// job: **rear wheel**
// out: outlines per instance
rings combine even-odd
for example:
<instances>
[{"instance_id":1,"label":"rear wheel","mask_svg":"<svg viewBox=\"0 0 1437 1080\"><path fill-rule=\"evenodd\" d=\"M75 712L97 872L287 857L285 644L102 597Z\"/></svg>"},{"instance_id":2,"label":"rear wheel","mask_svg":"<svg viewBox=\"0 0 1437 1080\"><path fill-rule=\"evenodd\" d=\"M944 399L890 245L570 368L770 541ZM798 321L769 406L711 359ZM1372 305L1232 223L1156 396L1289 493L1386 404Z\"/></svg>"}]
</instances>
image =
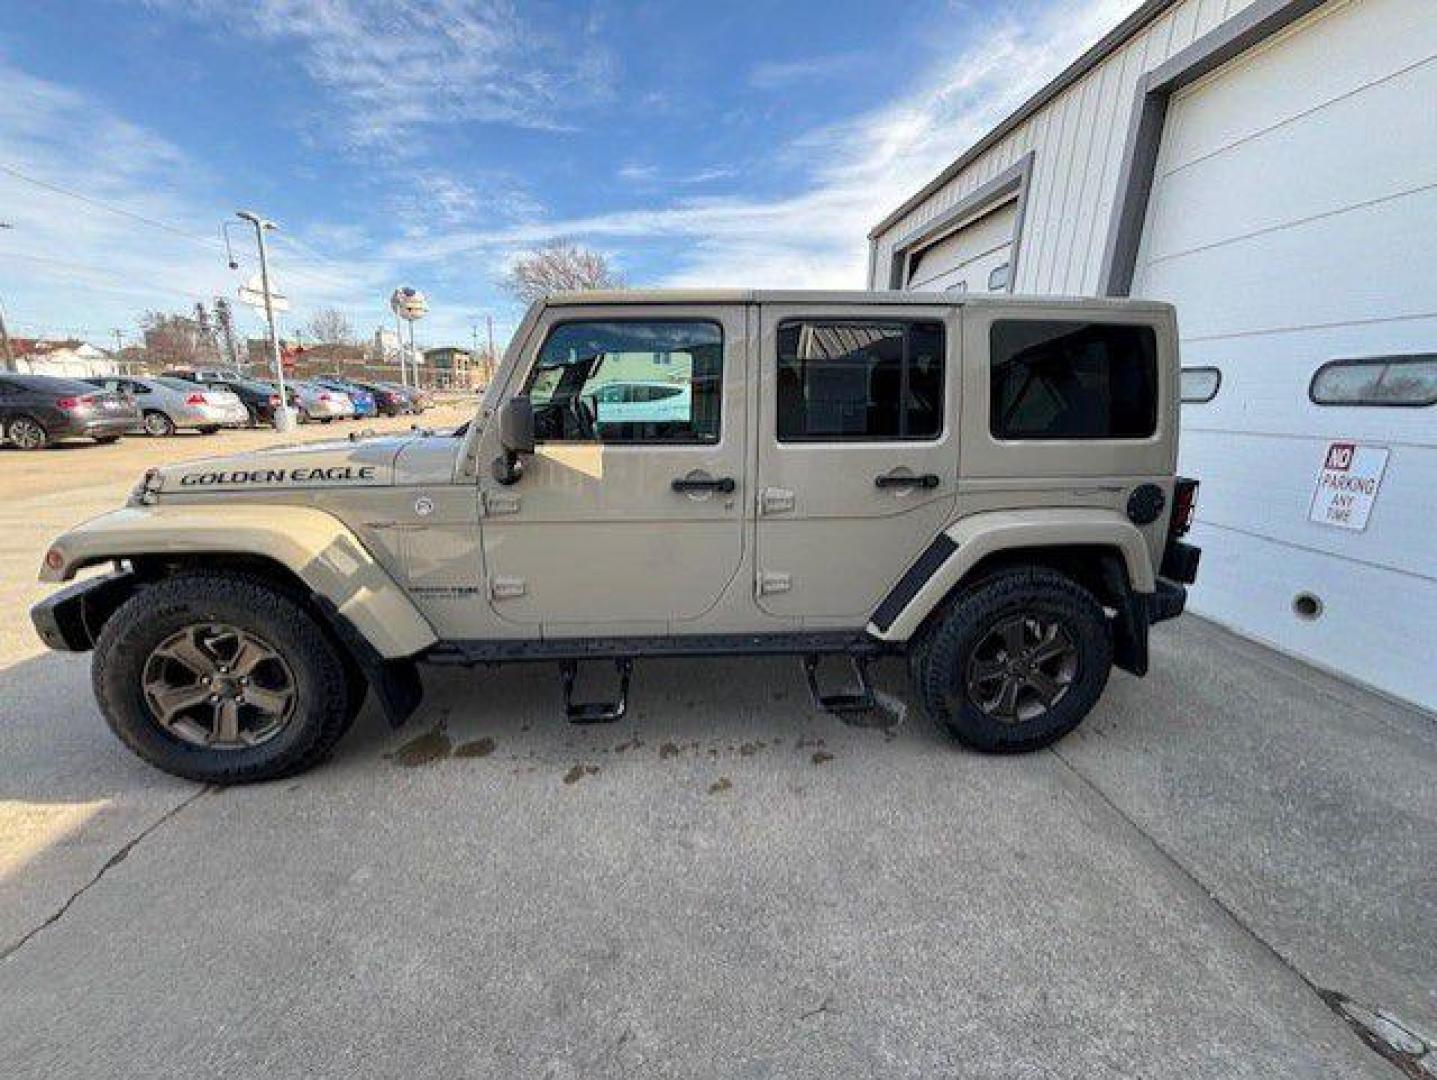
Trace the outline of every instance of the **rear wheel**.
<instances>
[{"instance_id":1,"label":"rear wheel","mask_svg":"<svg viewBox=\"0 0 1437 1080\"><path fill-rule=\"evenodd\" d=\"M162 770L189 779L227 784L271 779L300 772L326 757L352 721L354 686L342 656L314 618L290 596L260 580L230 573L179 575L138 592L107 621L96 646L93 668L94 688L107 724L135 753Z\"/></svg>"},{"instance_id":2,"label":"rear wheel","mask_svg":"<svg viewBox=\"0 0 1437 1080\"><path fill-rule=\"evenodd\" d=\"M158 411L149 411L144 414L143 425L145 432L152 437L166 437L174 434L175 426L172 420L165 413Z\"/></svg>"},{"instance_id":3,"label":"rear wheel","mask_svg":"<svg viewBox=\"0 0 1437 1080\"><path fill-rule=\"evenodd\" d=\"M1042 567L1000 571L957 598L918 647L910 666L917 694L927 712L942 729L968 747L993 753L1033 750L1052 743L1076 727L1096 703L1106 685L1112 662L1112 637L1104 611L1091 594L1066 576Z\"/></svg>"},{"instance_id":4,"label":"rear wheel","mask_svg":"<svg viewBox=\"0 0 1437 1080\"><path fill-rule=\"evenodd\" d=\"M28 416L19 416L11 421L6 432L7 438L18 448L24 450L39 450L45 448L51 441L48 431L36 420Z\"/></svg>"}]
</instances>

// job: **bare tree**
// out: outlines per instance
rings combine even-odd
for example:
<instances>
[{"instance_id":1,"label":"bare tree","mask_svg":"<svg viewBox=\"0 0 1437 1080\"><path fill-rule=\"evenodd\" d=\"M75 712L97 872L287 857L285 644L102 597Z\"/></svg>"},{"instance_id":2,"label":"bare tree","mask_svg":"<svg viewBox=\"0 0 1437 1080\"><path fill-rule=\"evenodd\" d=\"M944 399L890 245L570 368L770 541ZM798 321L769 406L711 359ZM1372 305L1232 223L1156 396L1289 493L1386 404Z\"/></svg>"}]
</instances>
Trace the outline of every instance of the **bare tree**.
<instances>
[{"instance_id":1,"label":"bare tree","mask_svg":"<svg viewBox=\"0 0 1437 1080\"><path fill-rule=\"evenodd\" d=\"M352 324L345 314L333 307L316 310L308 322L307 333L317 344L351 344L355 338Z\"/></svg>"},{"instance_id":2,"label":"bare tree","mask_svg":"<svg viewBox=\"0 0 1437 1080\"><path fill-rule=\"evenodd\" d=\"M622 288L624 283L604 254L586 249L569 240L556 239L535 250L516 257L500 284L505 290L526 304L555 292Z\"/></svg>"},{"instance_id":3,"label":"bare tree","mask_svg":"<svg viewBox=\"0 0 1437 1080\"><path fill-rule=\"evenodd\" d=\"M218 337L222 345L224 357L230 367L237 370L240 366L237 341L235 333L232 310L228 301L223 297L216 297L213 306Z\"/></svg>"},{"instance_id":4,"label":"bare tree","mask_svg":"<svg viewBox=\"0 0 1437 1080\"><path fill-rule=\"evenodd\" d=\"M148 311L139 319L143 330L146 351L152 361L169 365L202 363L207 361L209 356L206 346L211 345L196 319L187 316L154 311Z\"/></svg>"}]
</instances>

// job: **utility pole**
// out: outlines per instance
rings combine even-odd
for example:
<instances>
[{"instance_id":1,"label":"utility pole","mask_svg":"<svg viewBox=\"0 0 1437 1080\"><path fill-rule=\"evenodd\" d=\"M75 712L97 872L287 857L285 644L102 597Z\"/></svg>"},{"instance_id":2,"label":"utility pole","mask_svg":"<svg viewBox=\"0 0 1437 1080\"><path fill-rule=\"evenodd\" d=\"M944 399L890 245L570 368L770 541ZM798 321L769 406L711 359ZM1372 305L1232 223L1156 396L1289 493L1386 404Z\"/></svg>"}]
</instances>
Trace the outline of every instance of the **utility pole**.
<instances>
[{"instance_id":1,"label":"utility pole","mask_svg":"<svg viewBox=\"0 0 1437 1080\"><path fill-rule=\"evenodd\" d=\"M256 232L261 271L261 279L265 312L268 326L272 360L279 394L279 403L275 415L275 426L277 431L284 432L291 430L294 423L294 417L289 407L273 307L272 293L268 270L264 232L277 229L277 224L262 218L252 211L239 210L236 216L253 224Z\"/></svg>"},{"instance_id":2,"label":"utility pole","mask_svg":"<svg viewBox=\"0 0 1437 1080\"><path fill-rule=\"evenodd\" d=\"M14 372L18 370L16 365L4 319L3 308L0 308L0 349L3 349L3 358L4 370ZM10 229L14 227L7 222L0 222L0 229Z\"/></svg>"},{"instance_id":3,"label":"utility pole","mask_svg":"<svg viewBox=\"0 0 1437 1080\"><path fill-rule=\"evenodd\" d=\"M488 342L488 355L485 374L486 389L493 377L497 364L494 344L492 315L486 315Z\"/></svg>"},{"instance_id":4,"label":"utility pole","mask_svg":"<svg viewBox=\"0 0 1437 1080\"><path fill-rule=\"evenodd\" d=\"M401 377L401 384L406 387L409 385L404 356L404 341L401 317L397 309L395 315L396 337L396 358L399 364Z\"/></svg>"}]
</instances>

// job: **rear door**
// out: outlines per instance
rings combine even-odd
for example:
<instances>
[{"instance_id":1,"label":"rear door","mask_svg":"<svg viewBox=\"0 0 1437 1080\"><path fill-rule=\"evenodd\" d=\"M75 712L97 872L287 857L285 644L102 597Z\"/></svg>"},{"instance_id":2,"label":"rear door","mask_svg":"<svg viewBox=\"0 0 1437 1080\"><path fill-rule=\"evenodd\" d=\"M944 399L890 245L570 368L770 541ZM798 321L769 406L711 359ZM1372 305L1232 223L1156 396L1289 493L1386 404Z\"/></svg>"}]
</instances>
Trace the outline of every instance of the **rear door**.
<instances>
[{"instance_id":1,"label":"rear door","mask_svg":"<svg viewBox=\"0 0 1437 1080\"><path fill-rule=\"evenodd\" d=\"M547 311L535 328L511 392L527 393L534 402L537 450L525 458L523 476L509 487L482 476L482 544L491 605L502 621L551 637L683 633L713 608L737 579L744 554L745 457L748 362L747 306L741 304L554 308ZM496 423L485 430L480 459L487 462L499 454ZM634 401L633 389L677 388L661 401Z\"/></svg>"},{"instance_id":2,"label":"rear door","mask_svg":"<svg viewBox=\"0 0 1437 1080\"><path fill-rule=\"evenodd\" d=\"M773 304L762 307L757 512L757 597L761 609L815 626L863 626L890 587L954 515L958 464L957 402L960 340L957 306L865 305L859 318L851 306Z\"/></svg>"}]
</instances>

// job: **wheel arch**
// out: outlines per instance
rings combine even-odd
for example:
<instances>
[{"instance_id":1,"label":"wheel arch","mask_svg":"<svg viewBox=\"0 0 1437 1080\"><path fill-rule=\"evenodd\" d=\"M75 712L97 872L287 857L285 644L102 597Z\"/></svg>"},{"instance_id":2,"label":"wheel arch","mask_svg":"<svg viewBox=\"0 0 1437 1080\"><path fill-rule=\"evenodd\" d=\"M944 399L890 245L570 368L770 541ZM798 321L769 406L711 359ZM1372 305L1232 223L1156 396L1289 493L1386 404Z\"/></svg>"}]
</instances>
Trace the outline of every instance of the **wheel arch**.
<instances>
[{"instance_id":1,"label":"wheel arch","mask_svg":"<svg viewBox=\"0 0 1437 1080\"><path fill-rule=\"evenodd\" d=\"M297 592L348 626L382 661L412 657L438 642L437 635L403 590L343 522L329 514L312 508L279 506L239 506L231 503L216 506L130 507L87 522L57 539L48 551L40 579L57 582L71 580L81 568L109 562L128 563L137 569L136 582L190 568L228 569L262 575Z\"/></svg>"},{"instance_id":2,"label":"wheel arch","mask_svg":"<svg viewBox=\"0 0 1437 1080\"><path fill-rule=\"evenodd\" d=\"M882 641L903 642L921 634L954 594L998 570L1037 564L1066 574L1123 616L1135 605L1134 594L1152 593L1156 587L1149 549L1139 529L1116 512L1084 509L1068 510L1038 509L1034 510L985 512L966 517L945 529L893 587L868 624L868 632Z\"/></svg>"}]
</instances>

